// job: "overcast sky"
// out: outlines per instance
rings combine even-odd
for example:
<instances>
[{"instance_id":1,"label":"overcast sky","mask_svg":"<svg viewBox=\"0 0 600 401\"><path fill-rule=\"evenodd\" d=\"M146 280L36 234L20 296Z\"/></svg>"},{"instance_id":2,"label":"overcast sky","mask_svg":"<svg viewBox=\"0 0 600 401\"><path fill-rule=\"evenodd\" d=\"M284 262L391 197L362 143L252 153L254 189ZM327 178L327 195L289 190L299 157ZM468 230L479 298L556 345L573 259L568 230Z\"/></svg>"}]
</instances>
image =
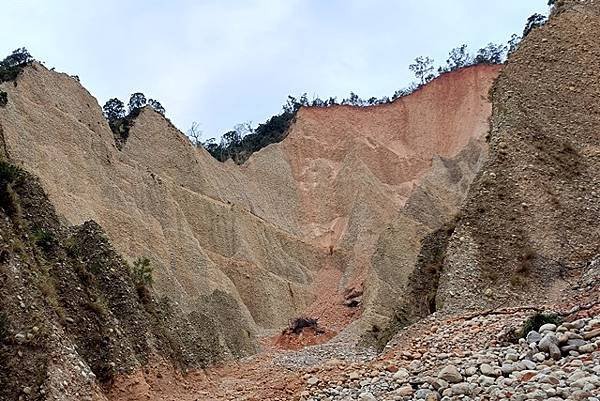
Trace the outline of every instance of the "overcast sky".
<instances>
[{"instance_id":1,"label":"overcast sky","mask_svg":"<svg viewBox=\"0 0 600 401\"><path fill-rule=\"evenodd\" d=\"M491 42L506 42L512 33L521 33L527 17L535 12L547 12L546 0L207 0L71 0L2 0L0 54L6 55L16 47L26 46L35 58L44 61L46 66L79 76L82 83L102 104L113 96L126 101L132 92L140 91L160 101L167 110L167 116L185 132L194 120L200 122L205 138L218 136L240 122L251 121L256 124L279 112L288 94L298 95L304 92L324 98L331 96L344 97L352 90L364 98L389 95L412 81L408 66L417 55L431 56L441 65L450 49L465 42L473 50Z\"/></svg>"}]
</instances>

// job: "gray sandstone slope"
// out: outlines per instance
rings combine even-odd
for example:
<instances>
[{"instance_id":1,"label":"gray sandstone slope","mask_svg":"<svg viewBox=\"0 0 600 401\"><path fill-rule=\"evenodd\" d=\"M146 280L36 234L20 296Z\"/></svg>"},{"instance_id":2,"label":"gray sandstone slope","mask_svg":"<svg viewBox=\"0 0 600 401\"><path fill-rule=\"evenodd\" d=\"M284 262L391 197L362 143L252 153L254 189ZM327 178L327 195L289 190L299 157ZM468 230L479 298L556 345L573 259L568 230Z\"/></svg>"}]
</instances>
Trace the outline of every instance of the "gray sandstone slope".
<instances>
[{"instance_id":1,"label":"gray sandstone slope","mask_svg":"<svg viewBox=\"0 0 600 401\"><path fill-rule=\"evenodd\" d=\"M560 292L600 250L600 136L597 129L600 124L600 56L600 3L592 1L562 1L557 4L548 23L530 33L511 57L499 77L492 92L493 112L490 139L490 155L471 188L459 223L448 245L437 295L438 304L449 310L520 304L531 302L531 293L536 292L537 301L557 300Z\"/></svg>"},{"instance_id":2,"label":"gray sandstone slope","mask_svg":"<svg viewBox=\"0 0 600 401\"><path fill-rule=\"evenodd\" d=\"M149 256L155 267L155 290L179 303L186 312L199 311L224 325L225 347L231 355L243 355L255 351L256 321L275 327L285 324L288 318L306 305L304 286L309 282L310 270L319 264L311 247L294 236L292 224L278 226L277 216L289 220L293 214L273 211L271 199L247 195L260 187L242 176L235 166L224 166L216 162L205 152L196 150L162 116L145 109L138 118L123 153L117 150L110 130L95 99L71 77L49 71L37 63L24 70L15 87L10 83L3 84L11 100L0 116L8 157L38 177L59 215L72 224L79 224L90 219L97 221L106 231L111 241L121 253L131 260L139 256ZM257 308L250 312L243 301L253 298L275 300L267 310ZM272 217L267 221L260 216L261 210L270 210ZM246 344L238 341L247 337Z\"/></svg>"}]
</instances>

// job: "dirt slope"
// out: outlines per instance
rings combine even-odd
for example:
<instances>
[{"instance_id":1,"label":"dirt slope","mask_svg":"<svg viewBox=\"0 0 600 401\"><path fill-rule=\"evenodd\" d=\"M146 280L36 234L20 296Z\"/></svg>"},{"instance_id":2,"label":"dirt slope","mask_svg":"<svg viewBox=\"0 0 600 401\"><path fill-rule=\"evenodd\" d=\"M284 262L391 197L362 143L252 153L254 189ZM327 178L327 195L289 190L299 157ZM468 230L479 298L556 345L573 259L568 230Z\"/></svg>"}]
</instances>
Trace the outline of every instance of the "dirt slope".
<instances>
[{"instance_id":1,"label":"dirt slope","mask_svg":"<svg viewBox=\"0 0 600 401\"><path fill-rule=\"evenodd\" d=\"M532 32L509 60L493 89L493 113L489 160L482 168L471 190L460 222L450 242L440 282L439 303L451 309L527 302L534 291L552 300L559 288L565 287L594 256L600 253L600 135L597 128L600 123L600 41L600 3L589 1L561 1L548 24Z\"/></svg>"},{"instance_id":2,"label":"dirt slope","mask_svg":"<svg viewBox=\"0 0 600 401\"><path fill-rule=\"evenodd\" d=\"M95 99L72 78L35 64L25 69L15 84L4 83L1 88L9 93L9 104L0 110L0 124L8 158L37 176L60 217L74 226L93 218L106 232L115 249L131 261L140 255L149 257L154 267L154 291L179 306L184 317L200 313L215 330L214 343L221 357L248 355L257 349L255 335L263 329L280 329L289 319L305 312L319 315L323 324L339 331L358 318L343 334L350 336L361 334L390 319L403 287L414 265L410 256L406 262L371 265L382 233L404 218L413 229L396 233L411 255L418 253L420 238L447 221L458 206L485 153L484 137L491 108L486 95L500 67L483 65L444 75L415 93L388 105L364 108L301 109L286 140L261 150L242 166L215 161L205 150L196 148L162 116L145 108L136 120L126 144L120 152ZM359 308L344 307L344 293L358 296ZM411 212L399 211L413 198ZM419 208L423 201L434 208Z\"/></svg>"}]
</instances>

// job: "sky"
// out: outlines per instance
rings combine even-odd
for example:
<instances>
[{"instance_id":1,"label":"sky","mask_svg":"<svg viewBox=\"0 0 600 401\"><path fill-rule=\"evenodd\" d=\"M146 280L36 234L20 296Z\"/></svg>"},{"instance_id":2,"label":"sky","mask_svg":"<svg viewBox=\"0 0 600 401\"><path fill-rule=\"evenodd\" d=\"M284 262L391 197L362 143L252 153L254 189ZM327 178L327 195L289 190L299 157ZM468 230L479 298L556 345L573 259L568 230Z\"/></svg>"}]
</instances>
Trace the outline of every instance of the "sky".
<instances>
[{"instance_id":1,"label":"sky","mask_svg":"<svg viewBox=\"0 0 600 401\"><path fill-rule=\"evenodd\" d=\"M79 76L82 83L101 103L115 96L127 103L130 94L138 91L161 102L173 123L185 133L194 122L199 122L204 138L218 137L240 122L259 123L279 112L288 95L337 96L339 100L353 91L363 98L389 96L414 80L407 66L418 56L432 56L438 65L444 64L449 50L464 43L473 51L491 42L506 42L513 33L521 34L527 17L536 12L547 13L546 0L169 0L1 0L3 33L0 37L0 55L7 55L15 48L26 47L35 58L60 71Z\"/></svg>"}]
</instances>

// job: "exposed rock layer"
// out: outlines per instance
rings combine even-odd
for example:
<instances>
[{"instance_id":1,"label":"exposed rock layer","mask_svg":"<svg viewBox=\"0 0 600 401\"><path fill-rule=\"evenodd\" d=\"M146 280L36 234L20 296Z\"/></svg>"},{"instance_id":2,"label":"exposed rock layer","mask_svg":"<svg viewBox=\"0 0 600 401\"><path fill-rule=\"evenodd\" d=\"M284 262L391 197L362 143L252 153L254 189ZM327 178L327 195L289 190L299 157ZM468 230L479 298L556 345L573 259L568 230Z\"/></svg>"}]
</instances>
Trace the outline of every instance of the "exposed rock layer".
<instances>
[{"instance_id":1,"label":"exposed rock layer","mask_svg":"<svg viewBox=\"0 0 600 401\"><path fill-rule=\"evenodd\" d=\"M365 289L363 318L349 329L355 334L389 318L401 294L424 235L437 228L455 212L485 152L484 138L491 108L486 95L500 67L480 66L446 74L409 96L387 105L364 108L341 106L326 109L302 108L284 141L259 151L244 166L217 162L202 149L195 149L184 135L154 111L145 108L137 118L122 152L115 147L113 137L95 99L73 79L35 64L24 70L16 85L2 84L11 101L0 113L8 157L39 177L59 215L73 225L92 219L101 224L117 249L130 260L142 255L150 257L155 267L155 291L178 303L185 313L201 312L222 330L224 353L243 354L255 351L251 343L238 341L242 338L252 338L260 328L279 328L304 310L318 310L324 324L334 320L342 307L343 289ZM374 267L370 260L384 231L398 229L403 258L379 263L389 255L376 255ZM322 286L315 277L327 277L335 282ZM407 211L397 215L408 200Z\"/></svg>"},{"instance_id":2,"label":"exposed rock layer","mask_svg":"<svg viewBox=\"0 0 600 401\"><path fill-rule=\"evenodd\" d=\"M592 1L560 1L547 24L528 35L501 73L492 91L493 109L489 159L482 168L470 190L463 216L449 244L438 293L438 302L450 309L476 308L528 302L533 290L549 299L555 298L558 290L566 286L600 250L600 136L596 128L600 125L600 104L597 97L600 92L600 4Z\"/></svg>"}]
</instances>

